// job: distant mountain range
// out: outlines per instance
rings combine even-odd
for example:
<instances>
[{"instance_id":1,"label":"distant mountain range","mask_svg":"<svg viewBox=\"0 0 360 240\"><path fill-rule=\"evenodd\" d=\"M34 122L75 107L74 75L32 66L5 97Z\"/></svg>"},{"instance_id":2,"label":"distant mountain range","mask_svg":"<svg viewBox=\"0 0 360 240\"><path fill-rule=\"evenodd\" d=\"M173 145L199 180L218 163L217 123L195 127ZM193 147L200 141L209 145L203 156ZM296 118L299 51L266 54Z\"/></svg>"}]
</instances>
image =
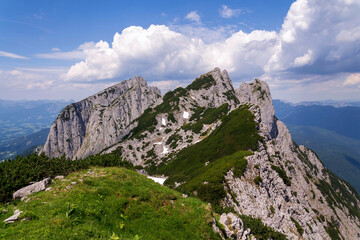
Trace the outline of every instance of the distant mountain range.
<instances>
[{"instance_id":1,"label":"distant mountain range","mask_svg":"<svg viewBox=\"0 0 360 240\"><path fill-rule=\"evenodd\" d=\"M319 156L326 166L334 172L340 177L349 182L360 192L360 107L349 106L343 107L338 107L322 105L308 105L294 104L279 100L274 100L273 103L275 108L276 116L288 126L293 138L297 144L302 144L314 150ZM330 101L335 105L340 106L335 101Z\"/></svg>"},{"instance_id":2,"label":"distant mountain range","mask_svg":"<svg viewBox=\"0 0 360 240\"><path fill-rule=\"evenodd\" d=\"M28 148L36 145L45 143L48 131L50 126L57 116L61 109L70 103L72 101L54 101L48 100L28 101L24 100L20 101L16 101L0 100L0 161L5 158L9 158L21 153Z\"/></svg>"}]
</instances>

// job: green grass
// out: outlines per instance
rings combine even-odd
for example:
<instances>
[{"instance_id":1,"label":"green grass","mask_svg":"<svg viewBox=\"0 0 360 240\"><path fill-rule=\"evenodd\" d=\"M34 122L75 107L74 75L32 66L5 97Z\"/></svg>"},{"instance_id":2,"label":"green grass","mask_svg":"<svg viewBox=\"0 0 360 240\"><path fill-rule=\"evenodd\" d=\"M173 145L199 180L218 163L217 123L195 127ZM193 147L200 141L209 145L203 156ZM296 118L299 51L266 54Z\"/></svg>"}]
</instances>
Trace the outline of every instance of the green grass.
<instances>
[{"instance_id":1,"label":"green grass","mask_svg":"<svg viewBox=\"0 0 360 240\"><path fill-rule=\"evenodd\" d=\"M86 173L90 170L84 170L70 174L65 181L59 181L51 184L52 190L35 194L30 202L15 202L9 205L0 206L10 211L0 216L0 239L118 239L172 239L220 239L211 229L211 210L206 204L195 198L183 198L180 193L164 187L133 171L122 168L113 168L90 168L91 175ZM30 216L31 220L9 224L2 223L4 219L10 216L15 208L25 211L22 217ZM65 189L74 181L79 182L70 189Z\"/></svg>"}]
</instances>

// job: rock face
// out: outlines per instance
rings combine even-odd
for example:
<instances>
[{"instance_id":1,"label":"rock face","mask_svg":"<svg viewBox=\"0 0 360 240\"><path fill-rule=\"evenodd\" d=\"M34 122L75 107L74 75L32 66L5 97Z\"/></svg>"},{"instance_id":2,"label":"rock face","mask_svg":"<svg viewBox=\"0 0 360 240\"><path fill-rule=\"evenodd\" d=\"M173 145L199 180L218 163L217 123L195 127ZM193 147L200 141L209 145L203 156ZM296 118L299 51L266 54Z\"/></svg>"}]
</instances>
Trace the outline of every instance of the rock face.
<instances>
[{"instance_id":1,"label":"rock face","mask_svg":"<svg viewBox=\"0 0 360 240\"><path fill-rule=\"evenodd\" d=\"M125 140L120 143L113 146L105 151L107 153L111 152L120 147L122 148L123 153L123 157L129 160L136 165L147 165L154 162L161 163L162 159L183 148L202 140L208 135L221 123L219 118L217 121L204 125L204 127L198 131L187 131L181 126L195 124L198 119L193 117L206 109L215 109L222 106L227 109L226 112L231 111L241 104L235 95L235 92L228 74L225 70L221 71L218 67L211 71L196 78L193 83L185 88L180 88L176 89L172 92L165 94L163 103L159 105L150 112L154 115L154 124L143 130L145 133L134 137L134 133L130 132L130 136ZM145 120L140 118L134 122L141 123Z\"/></svg>"},{"instance_id":2,"label":"rock face","mask_svg":"<svg viewBox=\"0 0 360 240\"><path fill-rule=\"evenodd\" d=\"M330 239L329 234L333 229L337 229L344 239L359 239L360 223L358 216L352 214L352 207L359 209L360 203L355 192L349 189L347 184L334 176L330 171L326 169L315 153L303 146L297 146L293 141L285 124L275 118L270 93L266 83L259 80L256 80L250 84L243 83L236 92L241 103L247 103L253 105L251 109L259 126L259 134L264 136L265 141L260 146L259 151L247 157L248 163L247 170L242 178L234 178L232 171L228 172L225 178L232 194L228 194L227 201L238 213L260 218L267 225L286 234L289 239ZM262 179L259 184L253 183L256 176ZM334 199L343 199L342 203L335 203Z\"/></svg>"},{"instance_id":3,"label":"rock face","mask_svg":"<svg viewBox=\"0 0 360 240\"><path fill-rule=\"evenodd\" d=\"M161 99L161 94L159 89L147 86L146 81L141 77L135 77L135 78L119 83L81 101L76 103L71 104L64 108L52 125L46 142L42 152L51 157L58 157L64 154L71 159L80 158L84 158L92 154L98 153L104 149L120 141L131 129L131 122L140 116L148 107L158 104Z\"/></svg>"},{"instance_id":4,"label":"rock face","mask_svg":"<svg viewBox=\"0 0 360 240\"><path fill-rule=\"evenodd\" d=\"M23 199L29 195L33 193L39 192L45 190L48 185L50 185L51 181L51 179L49 178L44 179L44 180L37 182L25 187L18 190L14 193L13 194L13 198L16 199Z\"/></svg>"}]
</instances>

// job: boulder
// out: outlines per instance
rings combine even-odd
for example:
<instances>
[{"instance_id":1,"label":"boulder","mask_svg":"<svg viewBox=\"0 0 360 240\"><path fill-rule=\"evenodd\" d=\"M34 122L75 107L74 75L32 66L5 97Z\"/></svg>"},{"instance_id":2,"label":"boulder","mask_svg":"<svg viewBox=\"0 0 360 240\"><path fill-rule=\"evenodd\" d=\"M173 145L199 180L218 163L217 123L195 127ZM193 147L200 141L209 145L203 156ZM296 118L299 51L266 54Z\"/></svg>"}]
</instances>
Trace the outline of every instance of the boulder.
<instances>
[{"instance_id":1,"label":"boulder","mask_svg":"<svg viewBox=\"0 0 360 240\"><path fill-rule=\"evenodd\" d=\"M12 223L18 220L19 217L23 212L24 211L16 210L15 209L14 213L15 214L10 217L4 220L5 223Z\"/></svg>"},{"instance_id":2,"label":"boulder","mask_svg":"<svg viewBox=\"0 0 360 240\"><path fill-rule=\"evenodd\" d=\"M22 200L27 196L33 193L34 193L45 190L47 186L51 183L51 179L49 178L47 178L43 180L32 184L18 190L13 194L13 198L16 199L22 199Z\"/></svg>"}]
</instances>

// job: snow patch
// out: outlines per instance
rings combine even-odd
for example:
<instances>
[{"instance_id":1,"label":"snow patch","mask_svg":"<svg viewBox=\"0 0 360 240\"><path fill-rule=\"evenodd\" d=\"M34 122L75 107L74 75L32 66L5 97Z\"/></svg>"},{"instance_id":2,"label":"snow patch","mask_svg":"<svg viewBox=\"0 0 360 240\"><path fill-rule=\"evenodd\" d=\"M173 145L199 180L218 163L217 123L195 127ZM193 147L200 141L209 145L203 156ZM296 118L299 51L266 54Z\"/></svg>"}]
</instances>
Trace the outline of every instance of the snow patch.
<instances>
[{"instance_id":1,"label":"snow patch","mask_svg":"<svg viewBox=\"0 0 360 240\"><path fill-rule=\"evenodd\" d=\"M185 111L184 110L183 117L184 119L188 119L189 117L189 112Z\"/></svg>"},{"instance_id":2,"label":"snow patch","mask_svg":"<svg viewBox=\"0 0 360 240\"><path fill-rule=\"evenodd\" d=\"M167 149L164 145L163 148L163 152L161 153L166 154L169 152L168 149L168 147Z\"/></svg>"},{"instance_id":3,"label":"snow patch","mask_svg":"<svg viewBox=\"0 0 360 240\"><path fill-rule=\"evenodd\" d=\"M165 180L166 180L166 178L162 178L156 177L147 176L147 178L148 178L162 185L163 185Z\"/></svg>"},{"instance_id":4,"label":"snow patch","mask_svg":"<svg viewBox=\"0 0 360 240\"><path fill-rule=\"evenodd\" d=\"M163 117L162 119L162 125L165 126L166 126L166 121Z\"/></svg>"}]
</instances>

